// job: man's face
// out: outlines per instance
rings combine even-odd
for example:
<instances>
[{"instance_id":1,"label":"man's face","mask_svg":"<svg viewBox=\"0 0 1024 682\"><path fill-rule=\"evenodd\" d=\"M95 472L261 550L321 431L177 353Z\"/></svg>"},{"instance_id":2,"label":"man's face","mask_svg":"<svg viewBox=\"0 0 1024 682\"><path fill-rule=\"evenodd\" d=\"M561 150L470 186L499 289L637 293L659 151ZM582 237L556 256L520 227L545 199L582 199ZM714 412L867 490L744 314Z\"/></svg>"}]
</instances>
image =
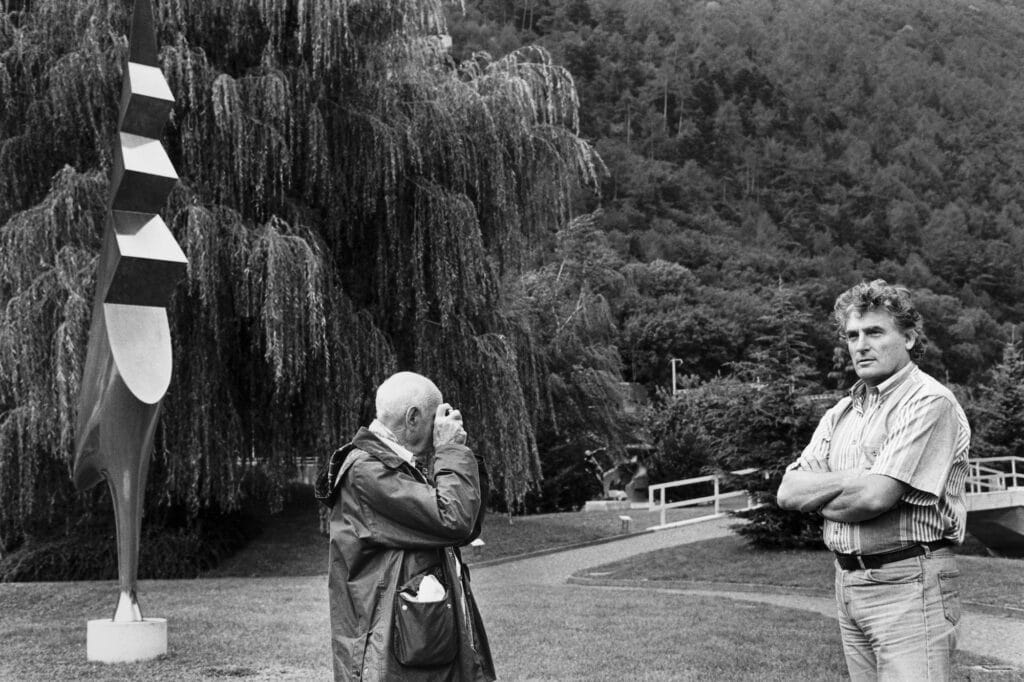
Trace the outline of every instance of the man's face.
<instances>
[{"instance_id":1,"label":"man's face","mask_svg":"<svg viewBox=\"0 0 1024 682\"><path fill-rule=\"evenodd\" d=\"M904 367L910 362L909 351L916 341L912 334L908 335L899 330L892 316L885 310L872 309L861 313L852 310L846 321L846 337L848 348L857 375L868 385L873 387L883 382Z\"/></svg>"}]
</instances>

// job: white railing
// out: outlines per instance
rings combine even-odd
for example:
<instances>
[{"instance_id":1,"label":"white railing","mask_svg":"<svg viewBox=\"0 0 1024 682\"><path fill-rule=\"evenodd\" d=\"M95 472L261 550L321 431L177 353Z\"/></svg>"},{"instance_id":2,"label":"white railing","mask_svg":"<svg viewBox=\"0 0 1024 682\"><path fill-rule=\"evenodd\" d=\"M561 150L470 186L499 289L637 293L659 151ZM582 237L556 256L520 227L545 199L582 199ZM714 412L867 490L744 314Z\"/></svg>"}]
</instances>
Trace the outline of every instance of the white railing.
<instances>
[{"instance_id":1,"label":"white railing","mask_svg":"<svg viewBox=\"0 0 1024 682\"><path fill-rule=\"evenodd\" d=\"M649 512L660 511L660 523L653 529L660 529L718 518L724 515L721 510L721 502L724 500L744 496L748 497L746 509L754 508L753 498L744 490L722 492L721 475L714 474L693 478L651 485L648 489ZM671 502L666 501L666 491L670 489L704 483L713 483L713 494ZM711 502L715 508L712 514L667 524L667 511L671 509L693 506ZM755 468L748 468L730 472L732 475L741 476L753 474L760 470Z\"/></svg>"},{"instance_id":2,"label":"white railing","mask_svg":"<svg viewBox=\"0 0 1024 682\"><path fill-rule=\"evenodd\" d=\"M973 459L969 460L969 472L966 487L969 494L1003 491L1008 489L1024 487L1024 457L1016 456L1004 456ZM1004 465L998 468L990 465L999 464Z\"/></svg>"}]
</instances>

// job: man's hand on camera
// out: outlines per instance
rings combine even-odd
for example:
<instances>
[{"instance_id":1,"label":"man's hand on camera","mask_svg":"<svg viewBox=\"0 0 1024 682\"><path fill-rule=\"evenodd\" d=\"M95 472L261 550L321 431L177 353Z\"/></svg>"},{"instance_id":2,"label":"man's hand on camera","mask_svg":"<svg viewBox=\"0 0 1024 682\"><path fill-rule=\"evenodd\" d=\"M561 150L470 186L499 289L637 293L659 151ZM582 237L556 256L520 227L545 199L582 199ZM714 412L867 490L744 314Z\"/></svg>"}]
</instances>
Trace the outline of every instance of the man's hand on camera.
<instances>
[{"instance_id":1,"label":"man's hand on camera","mask_svg":"<svg viewBox=\"0 0 1024 682\"><path fill-rule=\"evenodd\" d=\"M434 447L450 443L466 444L467 434L463 427L461 412L444 403L438 406L435 416L433 431Z\"/></svg>"}]
</instances>

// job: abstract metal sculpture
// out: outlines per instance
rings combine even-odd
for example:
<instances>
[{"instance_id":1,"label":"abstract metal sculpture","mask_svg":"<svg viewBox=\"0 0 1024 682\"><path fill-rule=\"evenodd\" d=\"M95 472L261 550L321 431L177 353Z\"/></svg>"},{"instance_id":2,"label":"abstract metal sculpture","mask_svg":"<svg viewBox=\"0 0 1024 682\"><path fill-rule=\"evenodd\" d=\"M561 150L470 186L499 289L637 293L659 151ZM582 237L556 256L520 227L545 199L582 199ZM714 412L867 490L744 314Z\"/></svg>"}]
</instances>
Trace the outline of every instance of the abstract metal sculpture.
<instances>
[{"instance_id":1,"label":"abstract metal sculpture","mask_svg":"<svg viewBox=\"0 0 1024 682\"><path fill-rule=\"evenodd\" d=\"M143 623L136 588L143 497L161 401L170 383L172 358L166 305L177 282L185 275L187 258L158 214L178 178L160 140L174 100L158 64L152 0L135 0L120 104L119 137L115 150L103 247L98 266L92 321L80 396L73 478L76 488L84 491L106 478L114 506L118 549L119 600L110 623Z\"/></svg>"}]
</instances>

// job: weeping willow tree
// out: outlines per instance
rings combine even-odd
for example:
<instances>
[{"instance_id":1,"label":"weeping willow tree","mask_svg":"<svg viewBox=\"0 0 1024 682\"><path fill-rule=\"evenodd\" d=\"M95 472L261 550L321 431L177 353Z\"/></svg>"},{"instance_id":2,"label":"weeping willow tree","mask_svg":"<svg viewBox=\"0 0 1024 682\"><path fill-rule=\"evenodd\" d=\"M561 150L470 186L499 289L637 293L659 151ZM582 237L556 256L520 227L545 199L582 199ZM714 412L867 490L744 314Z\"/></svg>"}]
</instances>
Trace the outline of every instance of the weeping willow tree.
<instances>
[{"instance_id":1,"label":"weeping willow tree","mask_svg":"<svg viewBox=\"0 0 1024 682\"><path fill-rule=\"evenodd\" d=\"M500 281L522 265L525 245L568 221L570 195L581 184L594 184L596 156L577 135L578 102L571 77L540 49L525 49L496 60L482 53L459 65L447 57L443 3L437 0L156 0L161 65L177 100L163 141L182 179L162 214L189 257L188 275L169 305L176 367L158 430L148 504L231 510L249 496L276 508L297 456L324 455L370 416L373 387L393 370L409 368L431 375L465 415L477 448L488 458L497 487L510 507L539 479L536 424L550 394L536 336L523 316L503 313ZM96 502L72 492L69 479L75 407L85 349L126 38L128 2L114 0L4 0L0 23L0 541L7 546Z\"/></svg>"}]
</instances>

